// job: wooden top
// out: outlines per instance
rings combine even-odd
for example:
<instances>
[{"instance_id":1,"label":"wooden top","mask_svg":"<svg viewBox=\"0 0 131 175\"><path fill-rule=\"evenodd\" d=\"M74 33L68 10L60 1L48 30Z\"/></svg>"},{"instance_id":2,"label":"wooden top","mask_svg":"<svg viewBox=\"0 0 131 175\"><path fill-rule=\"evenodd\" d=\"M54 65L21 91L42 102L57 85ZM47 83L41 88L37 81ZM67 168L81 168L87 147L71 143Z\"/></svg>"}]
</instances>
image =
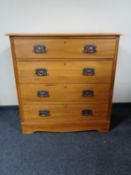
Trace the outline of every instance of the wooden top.
<instances>
[{"instance_id":1,"label":"wooden top","mask_svg":"<svg viewBox=\"0 0 131 175\"><path fill-rule=\"evenodd\" d=\"M94 36L92 37L99 36L119 36L122 34L118 33L8 33L7 36L19 36L17 37L26 36L49 36L50 37L54 36L58 37L65 36L66 37L67 36L71 37L72 36L83 37L88 36L86 37L90 36Z\"/></svg>"}]
</instances>

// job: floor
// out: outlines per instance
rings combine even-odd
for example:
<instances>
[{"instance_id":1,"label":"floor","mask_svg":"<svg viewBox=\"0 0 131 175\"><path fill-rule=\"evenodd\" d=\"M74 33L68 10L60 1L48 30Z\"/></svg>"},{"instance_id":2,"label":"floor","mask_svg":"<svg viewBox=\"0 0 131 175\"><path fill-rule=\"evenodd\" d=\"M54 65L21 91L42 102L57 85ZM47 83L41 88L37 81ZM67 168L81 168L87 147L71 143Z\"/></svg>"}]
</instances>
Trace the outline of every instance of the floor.
<instances>
[{"instance_id":1,"label":"floor","mask_svg":"<svg viewBox=\"0 0 131 175\"><path fill-rule=\"evenodd\" d=\"M19 129L18 107L0 107L0 175L131 175L131 104L113 104L112 121L112 128L110 132L106 133L101 133L94 131L83 132L67 133L47 133L45 132L28 135L22 135Z\"/></svg>"}]
</instances>

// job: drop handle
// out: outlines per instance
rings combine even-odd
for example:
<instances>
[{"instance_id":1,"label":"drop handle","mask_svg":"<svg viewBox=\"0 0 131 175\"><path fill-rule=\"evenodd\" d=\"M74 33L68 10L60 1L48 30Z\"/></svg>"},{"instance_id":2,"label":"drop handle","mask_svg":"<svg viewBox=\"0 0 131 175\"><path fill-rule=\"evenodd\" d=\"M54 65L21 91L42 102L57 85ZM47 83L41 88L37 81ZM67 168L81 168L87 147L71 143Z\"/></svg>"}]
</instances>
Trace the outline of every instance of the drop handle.
<instances>
[{"instance_id":1,"label":"drop handle","mask_svg":"<svg viewBox=\"0 0 131 175\"><path fill-rule=\"evenodd\" d=\"M50 116L50 111L48 110L40 110L39 112L39 116L42 117L46 117Z\"/></svg>"},{"instance_id":2,"label":"drop handle","mask_svg":"<svg viewBox=\"0 0 131 175\"><path fill-rule=\"evenodd\" d=\"M34 51L35 54L39 54L46 53L46 46L42 45L36 45L33 47Z\"/></svg>"},{"instance_id":3,"label":"drop handle","mask_svg":"<svg viewBox=\"0 0 131 175\"><path fill-rule=\"evenodd\" d=\"M83 68L82 72L83 74L83 76L94 76L95 74L95 69L93 68Z\"/></svg>"},{"instance_id":4,"label":"drop handle","mask_svg":"<svg viewBox=\"0 0 131 175\"><path fill-rule=\"evenodd\" d=\"M94 96L94 91L92 90L83 90L82 92L82 96L85 97L90 97Z\"/></svg>"},{"instance_id":5,"label":"drop handle","mask_svg":"<svg viewBox=\"0 0 131 175\"><path fill-rule=\"evenodd\" d=\"M96 45L94 45L88 44L90 45L85 45L83 48L83 52L89 54L96 53Z\"/></svg>"},{"instance_id":6,"label":"drop handle","mask_svg":"<svg viewBox=\"0 0 131 175\"><path fill-rule=\"evenodd\" d=\"M89 109L85 109L81 111L82 116L92 116L93 115L93 111Z\"/></svg>"},{"instance_id":7,"label":"drop handle","mask_svg":"<svg viewBox=\"0 0 131 175\"><path fill-rule=\"evenodd\" d=\"M38 97L49 97L49 92L44 90L40 91L38 91L37 94Z\"/></svg>"},{"instance_id":8,"label":"drop handle","mask_svg":"<svg viewBox=\"0 0 131 175\"><path fill-rule=\"evenodd\" d=\"M35 71L36 76L48 76L48 70L45 68L37 68Z\"/></svg>"}]
</instances>

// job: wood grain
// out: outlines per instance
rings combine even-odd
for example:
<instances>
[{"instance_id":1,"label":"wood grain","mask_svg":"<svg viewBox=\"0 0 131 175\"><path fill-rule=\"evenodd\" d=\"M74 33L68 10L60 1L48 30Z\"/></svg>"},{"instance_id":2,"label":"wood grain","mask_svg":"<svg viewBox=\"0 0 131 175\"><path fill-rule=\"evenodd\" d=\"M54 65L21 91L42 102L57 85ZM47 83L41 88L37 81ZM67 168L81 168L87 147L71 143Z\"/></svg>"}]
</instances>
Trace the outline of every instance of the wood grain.
<instances>
[{"instance_id":1,"label":"wood grain","mask_svg":"<svg viewBox=\"0 0 131 175\"><path fill-rule=\"evenodd\" d=\"M29 121L23 122L21 123L22 127L22 132L25 134L30 134L34 132L40 131L55 132L66 132L83 131L96 130L100 132L107 132L109 130L110 126L110 122L107 120L79 120L75 119L77 120L66 120L66 123L65 121L57 120L57 122L55 122L55 126L53 122L49 121L47 122L39 120L37 121Z\"/></svg>"},{"instance_id":2,"label":"wood grain","mask_svg":"<svg viewBox=\"0 0 131 175\"><path fill-rule=\"evenodd\" d=\"M57 121L57 120L61 120L61 122L73 120L78 119L82 121L91 120L102 120L102 119L106 120L107 118L107 116L108 104L100 104L100 103L96 105L97 104L77 104L79 105L71 104L57 105L58 104L52 105L47 105L43 103L43 105L41 102L41 105L31 105L33 104L28 105L24 105L23 109L24 111L24 121L29 120L42 120L45 122L49 122L47 121L54 123L54 126ZM39 116L39 111L41 111L42 110L47 110L51 113L50 114L49 116L42 116L44 117ZM82 110L86 110L84 109L92 110L92 115L86 116L82 116Z\"/></svg>"},{"instance_id":3,"label":"wood grain","mask_svg":"<svg viewBox=\"0 0 131 175\"><path fill-rule=\"evenodd\" d=\"M68 84L20 84L21 96L23 103L23 104L42 103L40 102L49 103L58 103L56 102L63 103L67 102L78 103L97 103L101 102L108 103L109 101L110 88L110 84ZM48 93L48 97L39 97L38 94L39 91L47 91ZM84 91L87 90L93 91L93 96L83 96L83 91Z\"/></svg>"},{"instance_id":4,"label":"wood grain","mask_svg":"<svg viewBox=\"0 0 131 175\"><path fill-rule=\"evenodd\" d=\"M18 70L19 82L22 83L109 83L111 82L112 70L112 61L87 61L73 61L67 62L66 60L64 61L60 61L56 62L52 61L51 62L45 61L47 62L42 61L36 62L17 62ZM36 74L35 73L37 68L44 68L48 70L48 76L36 76ZM83 76L83 69L85 68L94 68L95 72L94 76Z\"/></svg>"},{"instance_id":5,"label":"wood grain","mask_svg":"<svg viewBox=\"0 0 131 175\"><path fill-rule=\"evenodd\" d=\"M103 32L99 33L9 33L5 35L12 37L18 37L16 38L20 37L24 38L25 37L49 37L53 38L54 37L58 38L61 37L67 37L65 38L74 37L72 38L77 37L85 37L83 38L90 37L88 38L95 37L99 38L103 37L106 38L110 37L111 39L111 37L115 38L120 36L121 35L123 34L119 33L114 32L116 33L107 32L105 33L106 32Z\"/></svg>"},{"instance_id":6,"label":"wood grain","mask_svg":"<svg viewBox=\"0 0 131 175\"><path fill-rule=\"evenodd\" d=\"M95 130L102 132L108 131L110 127L111 115L111 109L113 89L115 74L119 40L120 34L116 33L86 34L15 34L9 34L10 38L12 54L14 66L15 76L18 95L21 122L22 132L26 134L32 133L36 131L66 132L78 131ZM83 47L87 44L91 44L96 45L97 53L87 54L83 53ZM45 54L34 54L33 47L38 44L46 45L47 49ZM37 97L37 90L49 90L49 98L43 98ZM48 69L48 76L42 76L40 77L36 75L36 69L43 68ZM94 96L86 98L82 97L82 90L90 89L94 91ZM93 68L95 73L93 76L83 76L83 68ZM49 116L39 116L39 111L43 110L51 111ZM91 110L92 114L85 116L82 115L82 110L86 110Z\"/></svg>"},{"instance_id":7,"label":"wood grain","mask_svg":"<svg viewBox=\"0 0 131 175\"><path fill-rule=\"evenodd\" d=\"M58 58L70 58L74 59L85 58L113 58L114 56L115 51L116 39L91 39L57 39L47 39L43 37L39 38L32 38L28 37L26 38L16 38L14 41L15 49L15 53L17 58L25 58L29 59L38 58L53 58L51 59ZM96 47L96 53L92 53L88 54L83 52L83 49L85 45L95 45ZM41 53L38 54L34 53L34 46L38 46L36 45L41 45L46 47L46 53Z\"/></svg>"}]
</instances>

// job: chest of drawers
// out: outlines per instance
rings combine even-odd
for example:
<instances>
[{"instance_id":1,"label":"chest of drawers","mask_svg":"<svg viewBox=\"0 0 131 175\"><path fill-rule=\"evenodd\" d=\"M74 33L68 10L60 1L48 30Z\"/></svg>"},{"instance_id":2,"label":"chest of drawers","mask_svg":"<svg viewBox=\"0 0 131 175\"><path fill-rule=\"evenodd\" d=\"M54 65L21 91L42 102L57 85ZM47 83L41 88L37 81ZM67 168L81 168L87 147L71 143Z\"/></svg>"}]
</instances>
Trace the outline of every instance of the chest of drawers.
<instances>
[{"instance_id":1,"label":"chest of drawers","mask_svg":"<svg viewBox=\"0 0 131 175\"><path fill-rule=\"evenodd\" d=\"M97 130L103 132L108 131L110 126L110 121L112 98L113 88L115 73L119 40L120 34L9 34L11 46L18 96L21 122L21 126L23 133L31 133L37 131L66 132L90 130Z\"/></svg>"}]
</instances>

